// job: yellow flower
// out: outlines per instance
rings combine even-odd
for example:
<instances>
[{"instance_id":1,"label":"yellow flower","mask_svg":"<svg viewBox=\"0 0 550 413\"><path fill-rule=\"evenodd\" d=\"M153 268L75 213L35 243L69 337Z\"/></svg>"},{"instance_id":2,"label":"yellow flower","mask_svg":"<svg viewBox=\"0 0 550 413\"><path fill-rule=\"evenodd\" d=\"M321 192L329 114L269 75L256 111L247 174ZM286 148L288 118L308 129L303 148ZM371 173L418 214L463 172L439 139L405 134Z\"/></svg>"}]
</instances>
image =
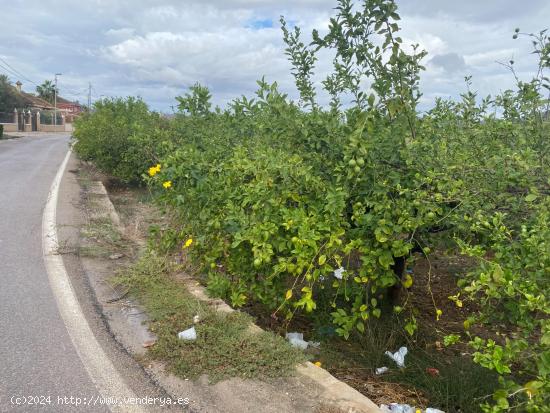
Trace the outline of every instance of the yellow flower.
<instances>
[{"instance_id":1,"label":"yellow flower","mask_svg":"<svg viewBox=\"0 0 550 413\"><path fill-rule=\"evenodd\" d=\"M166 181L163 183L163 187L166 189L170 188L172 185L172 181Z\"/></svg>"},{"instance_id":2,"label":"yellow flower","mask_svg":"<svg viewBox=\"0 0 550 413\"><path fill-rule=\"evenodd\" d=\"M436 311L436 319L438 322L440 318L443 313L442 310L438 309Z\"/></svg>"},{"instance_id":3,"label":"yellow flower","mask_svg":"<svg viewBox=\"0 0 550 413\"><path fill-rule=\"evenodd\" d=\"M160 164L156 164L158 165L149 168L148 171L149 175L152 177L156 175L161 170L161 166Z\"/></svg>"},{"instance_id":4,"label":"yellow flower","mask_svg":"<svg viewBox=\"0 0 550 413\"><path fill-rule=\"evenodd\" d=\"M190 247L193 242L193 239L191 238L189 238L185 243L183 247L183 248L187 248Z\"/></svg>"},{"instance_id":5,"label":"yellow flower","mask_svg":"<svg viewBox=\"0 0 550 413\"><path fill-rule=\"evenodd\" d=\"M315 366L320 367L321 367L322 363L319 361L318 361L314 363Z\"/></svg>"}]
</instances>

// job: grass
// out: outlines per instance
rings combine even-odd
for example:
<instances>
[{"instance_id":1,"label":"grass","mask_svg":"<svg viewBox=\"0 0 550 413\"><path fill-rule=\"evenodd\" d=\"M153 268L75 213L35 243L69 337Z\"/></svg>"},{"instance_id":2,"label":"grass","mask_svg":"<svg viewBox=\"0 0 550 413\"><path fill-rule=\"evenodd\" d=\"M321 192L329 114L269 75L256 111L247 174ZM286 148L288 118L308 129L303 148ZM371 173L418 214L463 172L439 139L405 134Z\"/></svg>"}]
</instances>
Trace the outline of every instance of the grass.
<instances>
[{"instance_id":1,"label":"grass","mask_svg":"<svg viewBox=\"0 0 550 413\"><path fill-rule=\"evenodd\" d=\"M211 382L215 382L232 377L267 379L291 375L296 364L305 360L304 353L293 348L281 337L269 332L254 332L249 328L252 321L251 317L241 312L219 313L188 293L183 285L170 276L173 270L165 258L148 253L136 262L136 264L116 277L116 284L126 286L145 308L150 318L150 329L159 337L156 343L150 350L150 354L153 358L164 361L174 374L183 378L193 379L206 374ZM193 326L193 318L197 314L201 321L195 325L198 338L194 341L184 341L177 338L177 333Z\"/></svg>"},{"instance_id":2,"label":"grass","mask_svg":"<svg viewBox=\"0 0 550 413\"><path fill-rule=\"evenodd\" d=\"M107 258L115 252L123 252L127 255L131 255L131 246L114 227L111 221L106 218L97 218L89 221L87 225L82 230L82 236L89 240L85 244L80 246L79 251L80 255L84 256L100 258Z\"/></svg>"},{"instance_id":3,"label":"grass","mask_svg":"<svg viewBox=\"0 0 550 413\"><path fill-rule=\"evenodd\" d=\"M361 383L373 381L399 384L409 391L406 395L401 388L395 396L405 398L391 401L413 403L418 407L436 407L448 413L459 412L475 413L481 411L479 406L485 397L492 394L497 384L497 379L494 373L472 362L471 357L452 350L443 348L439 350L435 348L428 332L418 332L415 341L411 339L396 322L389 318L385 320L371 320L365 334L354 336L348 341L337 338L331 338L322 343L319 358L325 367L338 377L347 376L356 376L359 391ZM383 353L387 350L393 352L403 345L408 347L409 352L405 358L405 368L399 369L393 361ZM391 369L382 376L374 376L375 368L386 366ZM429 374L426 369L437 369L438 375Z\"/></svg>"},{"instance_id":4,"label":"grass","mask_svg":"<svg viewBox=\"0 0 550 413\"><path fill-rule=\"evenodd\" d=\"M70 170L69 172L72 172L76 174L76 178L81 188L85 191L89 189L92 184L93 178L93 176L89 168L83 167L82 166L74 170Z\"/></svg>"}]
</instances>

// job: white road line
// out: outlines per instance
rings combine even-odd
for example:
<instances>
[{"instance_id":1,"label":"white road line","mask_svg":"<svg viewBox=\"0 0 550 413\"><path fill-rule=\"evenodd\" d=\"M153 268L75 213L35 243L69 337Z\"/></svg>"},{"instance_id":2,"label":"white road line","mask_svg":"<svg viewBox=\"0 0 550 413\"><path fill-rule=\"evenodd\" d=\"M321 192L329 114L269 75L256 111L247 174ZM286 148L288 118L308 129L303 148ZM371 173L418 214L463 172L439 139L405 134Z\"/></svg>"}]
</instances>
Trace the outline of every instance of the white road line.
<instances>
[{"instance_id":1,"label":"white road line","mask_svg":"<svg viewBox=\"0 0 550 413\"><path fill-rule=\"evenodd\" d=\"M53 181L43 213L42 230L43 256L51 288L57 301L57 305L70 337L83 364L102 397L107 398L136 398L135 394L125 383L95 337L84 315L76 297L61 256L57 253L58 245L56 222L56 210L60 183L71 154L69 149ZM113 412L145 412L144 406L121 403L107 406Z\"/></svg>"}]
</instances>

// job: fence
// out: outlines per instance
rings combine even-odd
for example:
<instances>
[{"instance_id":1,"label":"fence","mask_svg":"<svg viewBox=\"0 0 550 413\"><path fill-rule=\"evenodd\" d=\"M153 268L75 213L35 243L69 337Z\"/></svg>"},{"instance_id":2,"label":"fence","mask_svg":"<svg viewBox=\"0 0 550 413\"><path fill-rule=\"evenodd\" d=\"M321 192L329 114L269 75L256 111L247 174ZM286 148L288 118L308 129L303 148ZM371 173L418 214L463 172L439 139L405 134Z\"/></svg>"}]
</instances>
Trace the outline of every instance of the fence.
<instances>
[{"instance_id":1,"label":"fence","mask_svg":"<svg viewBox=\"0 0 550 413\"><path fill-rule=\"evenodd\" d=\"M44 125L63 125L64 121L63 117L60 112L57 112L56 122L54 123L55 116L54 111L41 111L40 114L40 123Z\"/></svg>"},{"instance_id":2,"label":"fence","mask_svg":"<svg viewBox=\"0 0 550 413\"><path fill-rule=\"evenodd\" d=\"M9 123L15 123L15 113L13 112L0 112L0 124Z\"/></svg>"},{"instance_id":3,"label":"fence","mask_svg":"<svg viewBox=\"0 0 550 413\"><path fill-rule=\"evenodd\" d=\"M4 133L11 132L17 132L18 130L18 119L17 121L18 114L15 110L14 112L0 112L0 123L3 127L3 131Z\"/></svg>"},{"instance_id":4,"label":"fence","mask_svg":"<svg viewBox=\"0 0 550 413\"><path fill-rule=\"evenodd\" d=\"M46 132L72 132L72 124L66 124L64 115L58 111L56 116L55 111L49 111L23 110L15 110L11 113L4 112L0 112L0 124L3 125L4 132L35 132L39 131Z\"/></svg>"}]
</instances>

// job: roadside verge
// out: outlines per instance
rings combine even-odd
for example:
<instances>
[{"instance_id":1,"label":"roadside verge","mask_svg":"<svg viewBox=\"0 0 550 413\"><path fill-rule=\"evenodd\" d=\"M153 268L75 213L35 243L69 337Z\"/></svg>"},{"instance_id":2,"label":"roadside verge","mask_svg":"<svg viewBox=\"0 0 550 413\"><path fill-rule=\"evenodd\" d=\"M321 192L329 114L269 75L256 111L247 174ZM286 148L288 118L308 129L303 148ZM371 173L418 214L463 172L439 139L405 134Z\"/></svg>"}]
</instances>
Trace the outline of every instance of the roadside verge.
<instances>
[{"instance_id":1,"label":"roadside verge","mask_svg":"<svg viewBox=\"0 0 550 413\"><path fill-rule=\"evenodd\" d=\"M179 378L169 372L164 364L150 358L145 347L154 346L155 338L144 324L148 322L144 308L130 297L125 289L113 289L112 276L123 268L129 267L139 254L140 241L136 235L136 228L141 225L146 226L148 222L140 222L147 213L136 216L127 205L130 201L128 197L121 196L118 201L123 200L117 211L99 179L88 166L82 166L79 175L90 226L84 235L81 245L81 260L96 295L98 304L117 340L140 361L148 373L173 397L190 397L192 409L203 412L330 412L379 412L378 407L362 394L335 378L323 369L308 362L299 365L294 374L288 377L263 380L236 378L225 379L211 385L204 375L195 380ZM218 300L210 300L204 290L196 281L180 273L178 280L195 299L218 311L233 313L233 309ZM253 330L261 333L260 327L254 326ZM102 242L101 237L107 238L109 242Z\"/></svg>"}]
</instances>

